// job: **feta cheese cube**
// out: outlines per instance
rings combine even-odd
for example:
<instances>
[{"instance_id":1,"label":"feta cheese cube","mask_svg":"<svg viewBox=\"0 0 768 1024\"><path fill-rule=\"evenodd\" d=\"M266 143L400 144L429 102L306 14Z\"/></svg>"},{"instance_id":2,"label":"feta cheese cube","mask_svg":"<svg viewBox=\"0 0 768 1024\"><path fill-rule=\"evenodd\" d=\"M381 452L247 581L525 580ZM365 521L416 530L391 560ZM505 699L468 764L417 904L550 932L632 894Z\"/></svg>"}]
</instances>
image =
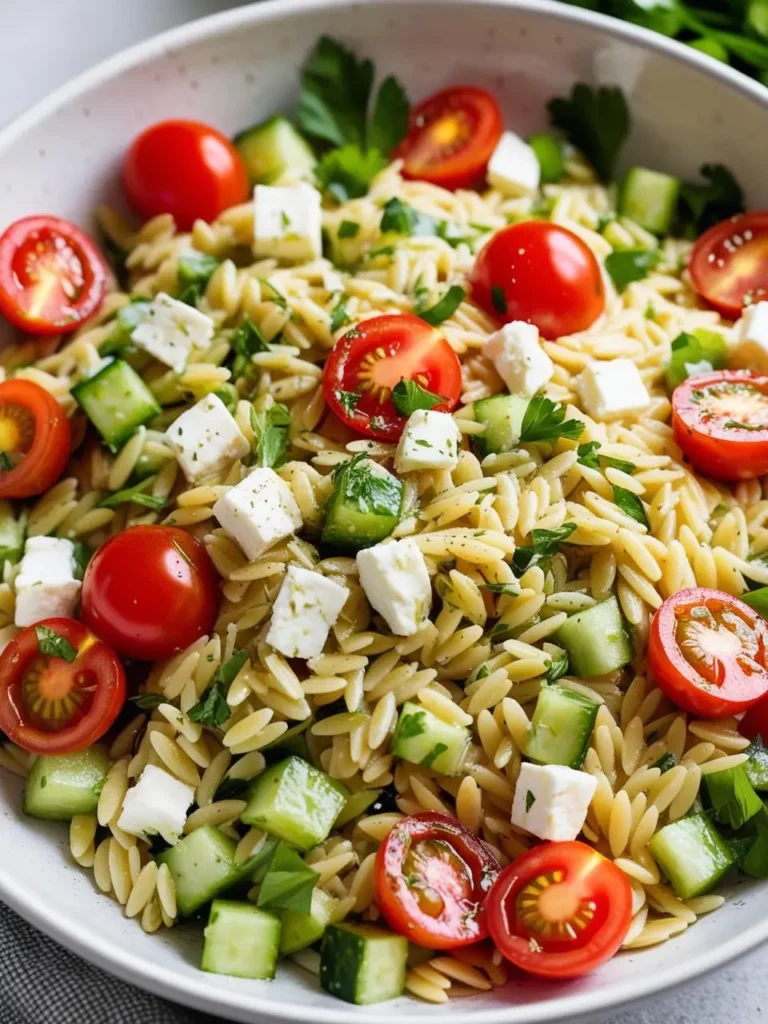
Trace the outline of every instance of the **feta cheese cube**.
<instances>
[{"instance_id":1,"label":"feta cheese cube","mask_svg":"<svg viewBox=\"0 0 768 1024\"><path fill-rule=\"evenodd\" d=\"M169 844L175 845L183 832L188 810L194 799L195 789L154 765L147 765L142 772L136 785L128 789L124 799L121 813L118 822L118 827L128 833L145 839L158 834Z\"/></svg>"},{"instance_id":2,"label":"feta cheese cube","mask_svg":"<svg viewBox=\"0 0 768 1024\"><path fill-rule=\"evenodd\" d=\"M578 771L564 765L539 765L523 762L516 785L511 818L513 824L542 839L556 841L576 839L584 824L590 803L596 789L597 781L595 777L586 772Z\"/></svg>"},{"instance_id":3,"label":"feta cheese cube","mask_svg":"<svg viewBox=\"0 0 768 1024\"><path fill-rule=\"evenodd\" d=\"M271 257L288 262L303 262L319 258L322 254L321 217L321 195L316 189L304 182L294 187L281 187L256 184L254 192L254 254L258 257Z\"/></svg>"},{"instance_id":4,"label":"feta cheese cube","mask_svg":"<svg viewBox=\"0 0 768 1024\"><path fill-rule=\"evenodd\" d=\"M639 413L650 405L651 399L636 365L631 360L621 358L608 361L591 361L576 379L576 386L584 409L591 418L602 421L608 421Z\"/></svg>"},{"instance_id":5,"label":"feta cheese cube","mask_svg":"<svg viewBox=\"0 0 768 1024\"><path fill-rule=\"evenodd\" d=\"M188 481L193 484L206 477L224 472L235 460L248 454L250 446L234 419L222 401L215 394L209 394L178 417L166 432L165 437Z\"/></svg>"},{"instance_id":6,"label":"feta cheese cube","mask_svg":"<svg viewBox=\"0 0 768 1024\"><path fill-rule=\"evenodd\" d=\"M408 636L416 633L429 615L432 599L431 585L425 560L413 537L395 541L386 541L358 552L356 559L360 581L370 605L382 615L392 632L397 635Z\"/></svg>"},{"instance_id":7,"label":"feta cheese cube","mask_svg":"<svg viewBox=\"0 0 768 1024\"><path fill-rule=\"evenodd\" d=\"M75 578L74 544L68 539L42 536L27 539L15 584L16 600L14 623L20 627L28 626L47 618L59 616L72 617L81 587L81 582Z\"/></svg>"},{"instance_id":8,"label":"feta cheese cube","mask_svg":"<svg viewBox=\"0 0 768 1024\"><path fill-rule=\"evenodd\" d=\"M348 588L316 572L292 564L287 571L273 608L271 624L266 637L267 643L287 657L307 659L317 657L322 651L331 628L335 624L349 594Z\"/></svg>"},{"instance_id":9,"label":"feta cheese cube","mask_svg":"<svg viewBox=\"0 0 768 1024\"><path fill-rule=\"evenodd\" d=\"M229 532L241 547L250 560L255 559L274 544L296 532L302 525L301 513L289 487L271 468L255 468L240 483L230 489L213 507L213 513L223 528Z\"/></svg>"},{"instance_id":10,"label":"feta cheese cube","mask_svg":"<svg viewBox=\"0 0 768 1024\"><path fill-rule=\"evenodd\" d=\"M734 326L735 345L731 351L729 363L732 367L754 369L764 373L768 372L768 301L762 301L742 309L742 316Z\"/></svg>"},{"instance_id":11,"label":"feta cheese cube","mask_svg":"<svg viewBox=\"0 0 768 1024\"><path fill-rule=\"evenodd\" d=\"M532 397L544 387L552 377L554 370L553 363L540 344L538 327L523 321L514 321L507 324L488 338L483 348L483 354L492 361L499 375L505 383L510 393L527 397Z\"/></svg>"},{"instance_id":12,"label":"feta cheese cube","mask_svg":"<svg viewBox=\"0 0 768 1024\"><path fill-rule=\"evenodd\" d=\"M192 349L205 349L210 345L214 332L214 323L210 317L189 305L161 292L154 299L130 336L134 344L179 374L183 372Z\"/></svg>"},{"instance_id":13,"label":"feta cheese cube","mask_svg":"<svg viewBox=\"0 0 768 1024\"><path fill-rule=\"evenodd\" d=\"M492 154L487 168L487 178L492 187L504 195L511 196L529 196L537 191L540 181L540 165L532 147L516 134L505 130Z\"/></svg>"},{"instance_id":14,"label":"feta cheese cube","mask_svg":"<svg viewBox=\"0 0 768 1024\"><path fill-rule=\"evenodd\" d=\"M420 409L413 412L408 419L398 445L395 456L395 468L397 472L404 473L419 470L441 469L452 470L458 465L461 442L461 433L451 413Z\"/></svg>"}]
</instances>

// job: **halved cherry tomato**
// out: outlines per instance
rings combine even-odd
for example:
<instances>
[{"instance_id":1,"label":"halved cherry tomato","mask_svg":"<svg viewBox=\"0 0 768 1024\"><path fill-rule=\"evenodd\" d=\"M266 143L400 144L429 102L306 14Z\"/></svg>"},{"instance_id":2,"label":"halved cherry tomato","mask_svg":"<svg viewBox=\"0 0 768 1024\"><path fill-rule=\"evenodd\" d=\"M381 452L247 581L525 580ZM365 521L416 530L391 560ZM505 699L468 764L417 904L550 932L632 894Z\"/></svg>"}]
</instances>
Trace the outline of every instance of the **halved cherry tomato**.
<instances>
[{"instance_id":1,"label":"halved cherry tomato","mask_svg":"<svg viewBox=\"0 0 768 1024\"><path fill-rule=\"evenodd\" d=\"M719 718L744 711L768 693L768 623L744 602L722 591L706 588L691 588L680 591L664 601L653 617L649 638L648 655L653 674L664 693L682 709L706 718Z\"/></svg>"},{"instance_id":2,"label":"halved cherry tomato","mask_svg":"<svg viewBox=\"0 0 768 1024\"><path fill-rule=\"evenodd\" d=\"M457 86L442 90L420 103L412 110L407 133L394 155L404 160L403 174L408 178L424 180L448 189L468 188L480 182L484 176L488 162L502 134L503 118L496 99L486 90L471 86Z\"/></svg>"},{"instance_id":3,"label":"halved cherry tomato","mask_svg":"<svg viewBox=\"0 0 768 1024\"><path fill-rule=\"evenodd\" d=\"M768 298L768 210L738 215L714 225L699 238L692 249L689 265L689 271L694 286L700 295L726 317L734 319L740 315L743 306Z\"/></svg>"},{"instance_id":4,"label":"halved cherry tomato","mask_svg":"<svg viewBox=\"0 0 768 1024\"><path fill-rule=\"evenodd\" d=\"M69 457L71 448L71 434L70 425L63 408L50 393L36 383L23 379L11 379L0 383L0 499L15 499L31 497L40 494L54 484L63 470Z\"/></svg>"},{"instance_id":5,"label":"halved cherry tomato","mask_svg":"<svg viewBox=\"0 0 768 1024\"><path fill-rule=\"evenodd\" d=\"M409 314L387 314L363 321L340 338L330 353L324 367L323 384L326 402L339 419L357 432L369 437L396 441L401 434L407 418L398 413L391 399L392 389L402 380L412 380L431 393L444 397L445 401L433 407L437 411L450 411L457 404L461 389L461 368L458 358L448 342L438 331L419 318Z\"/></svg>"},{"instance_id":6,"label":"halved cherry tomato","mask_svg":"<svg viewBox=\"0 0 768 1024\"><path fill-rule=\"evenodd\" d=\"M25 628L14 637L0 656L0 728L15 743L27 750L42 754L61 754L82 750L100 738L114 722L124 703L126 687L123 667L113 651L77 620L55 616Z\"/></svg>"},{"instance_id":7,"label":"halved cherry tomato","mask_svg":"<svg viewBox=\"0 0 768 1024\"><path fill-rule=\"evenodd\" d=\"M181 529L159 525L133 527L114 536L96 551L86 570L82 595L82 620L99 636L125 656L143 660L162 659L189 645L212 628L218 608L218 576L202 543Z\"/></svg>"},{"instance_id":8,"label":"halved cherry tomato","mask_svg":"<svg viewBox=\"0 0 768 1024\"><path fill-rule=\"evenodd\" d=\"M676 388L672 397L672 422L674 439L696 468L707 475L726 480L750 479L768 473L768 376L748 371L734 371L722 370L690 377Z\"/></svg>"},{"instance_id":9,"label":"halved cherry tomato","mask_svg":"<svg viewBox=\"0 0 768 1024\"><path fill-rule=\"evenodd\" d=\"M224 209L245 201L249 192L247 174L240 155L227 137L211 126L191 120L168 120L152 125L134 139L125 156L123 168L123 183L129 203L139 215L147 219L162 213L170 213L181 230L189 230L197 218L212 222Z\"/></svg>"},{"instance_id":10,"label":"halved cherry tomato","mask_svg":"<svg viewBox=\"0 0 768 1024\"><path fill-rule=\"evenodd\" d=\"M479 253L470 276L471 296L474 302L490 315L504 322L519 320L535 323L543 337L551 340L587 329L601 315L605 306L604 286L598 262L588 246L574 233L558 225L542 221L525 221L505 228L493 235Z\"/></svg>"},{"instance_id":11,"label":"halved cherry tomato","mask_svg":"<svg viewBox=\"0 0 768 1024\"><path fill-rule=\"evenodd\" d=\"M506 958L527 972L547 978L570 978L590 972L612 956L620 947L631 922L632 891L625 875L609 860L592 848L578 841L546 843L527 851L501 872L485 902L491 939Z\"/></svg>"},{"instance_id":12,"label":"halved cherry tomato","mask_svg":"<svg viewBox=\"0 0 768 1024\"><path fill-rule=\"evenodd\" d=\"M759 736L768 744L768 697L763 697L749 708L740 722L738 727L741 734L750 739Z\"/></svg>"},{"instance_id":13,"label":"halved cherry tomato","mask_svg":"<svg viewBox=\"0 0 768 1024\"><path fill-rule=\"evenodd\" d=\"M10 225L0 237L0 313L27 332L42 335L67 333L74 330L98 308L104 296L107 282L107 268L93 241L73 223L53 216L41 215L23 218Z\"/></svg>"},{"instance_id":14,"label":"halved cherry tomato","mask_svg":"<svg viewBox=\"0 0 768 1024\"><path fill-rule=\"evenodd\" d=\"M452 817L438 812L427 811L399 820L378 849L375 868L375 888L377 905L390 926L413 942L431 949L451 949L480 941L488 935L483 901L501 867L486 845Z\"/></svg>"}]
</instances>

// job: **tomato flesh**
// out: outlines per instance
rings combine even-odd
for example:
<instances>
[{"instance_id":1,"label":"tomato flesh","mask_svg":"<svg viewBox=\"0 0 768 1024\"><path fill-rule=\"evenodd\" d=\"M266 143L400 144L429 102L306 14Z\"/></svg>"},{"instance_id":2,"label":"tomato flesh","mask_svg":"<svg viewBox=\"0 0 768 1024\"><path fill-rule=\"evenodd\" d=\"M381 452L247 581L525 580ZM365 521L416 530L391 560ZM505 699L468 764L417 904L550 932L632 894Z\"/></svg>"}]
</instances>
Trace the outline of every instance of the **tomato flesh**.
<instances>
[{"instance_id":1,"label":"tomato flesh","mask_svg":"<svg viewBox=\"0 0 768 1024\"><path fill-rule=\"evenodd\" d=\"M408 314L387 314L363 321L339 339L329 355L324 368L323 384L326 401L333 413L346 425L364 436L394 441L399 438L407 419L396 410L391 397L392 389L403 379L416 381L421 387L446 399L433 408L437 411L451 411L458 402L461 389L461 367L457 356L445 338L435 329L419 318Z\"/></svg>"},{"instance_id":2,"label":"tomato flesh","mask_svg":"<svg viewBox=\"0 0 768 1024\"><path fill-rule=\"evenodd\" d=\"M239 154L228 138L216 129L203 123L186 120L168 120L151 125L133 141L126 154L123 166L123 183L129 203L138 214L147 219L163 213L170 213L180 230L190 230L197 218L210 222L228 207L247 201L249 192L247 174Z\"/></svg>"},{"instance_id":3,"label":"tomato flesh","mask_svg":"<svg viewBox=\"0 0 768 1024\"><path fill-rule=\"evenodd\" d=\"M75 619L51 618L24 629L11 641L0 656L0 728L15 743L29 751L48 754L69 753L84 749L101 737L114 722L124 703L126 686L123 668L113 651ZM76 657L72 661L42 651L37 627L50 630L74 649Z\"/></svg>"},{"instance_id":4,"label":"tomato flesh","mask_svg":"<svg viewBox=\"0 0 768 1024\"><path fill-rule=\"evenodd\" d=\"M570 978L590 972L612 956L621 946L631 922L632 890L625 876L612 862L580 841L547 843L527 851L501 872L488 896L486 904L490 935L496 946L508 960L529 973L550 978Z\"/></svg>"},{"instance_id":5,"label":"tomato flesh","mask_svg":"<svg viewBox=\"0 0 768 1024\"><path fill-rule=\"evenodd\" d=\"M61 474L69 457L71 446L71 432L69 422L63 408L50 393L35 383L21 378L0 382L0 499L19 499L38 495L53 485Z\"/></svg>"},{"instance_id":6,"label":"tomato flesh","mask_svg":"<svg viewBox=\"0 0 768 1024\"><path fill-rule=\"evenodd\" d=\"M698 375L685 381L676 388L672 397L672 425L675 440L694 466L707 475L726 480L750 479L768 473L768 376L748 371L729 371L725 370Z\"/></svg>"},{"instance_id":7,"label":"tomato flesh","mask_svg":"<svg viewBox=\"0 0 768 1024\"><path fill-rule=\"evenodd\" d=\"M487 931L483 901L500 868L487 846L450 816L436 812L423 812L403 819L395 825L378 850L375 869L375 888L378 907L390 926L413 942L431 949L451 949L480 941L486 937Z\"/></svg>"},{"instance_id":8,"label":"tomato flesh","mask_svg":"<svg viewBox=\"0 0 768 1024\"><path fill-rule=\"evenodd\" d=\"M218 607L218 577L204 545L180 528L157 526L134 526L116 535L99 548L89 563L83 583L82 618L89 628L123 655L141 660L165 659L212 630Z\"/></svg>"},{"instance_id":9,"label":"tomato flesh","mask_svg":"<svg viewBox=\"0 0 768 1024\"><path fill-rule=\"evenodd\" d=\"M713 226L698 239L692 250L689 265L690 276L698 293L724 316L733 320L739 316L743 307L768 298L768 211L759 211L736 216Z\"/></svg>"},{"instance_id":10,"label":"tomato flesh","mask_svg":"<svg viewBox=\"0 0 768 1024\"><path fill-rule=\"evenodd\" d=\"M468 86L446 88L425 100L412 109L408 131L394 155L404 160L403 173L406 178L425 180L448 189L468 188L479 183L484 176L488 162L502 134L503 118L496 99L484 89Z\"/></svg>"},{"instance_id":11,"label":"tomato flesh","mask_svg":"<svg viewBox=\"0 0 768 1024\"><path fill-rule=\"evenodd\" d=\"M724 592L706 588L692 588L680 591L663 602L652 620L648 650L649 661L656 681L665 694L681 708L702 717L719 718L744 711L768 693L768 626L758 614L742 601Z\"/></svg>"},{"instance_id":12,"label":"tomato flesh","mask_svg":"<svg viewBox=\"0 0 768 1024\"><path fill-rule=\"evenodd\" d=\"M588 246L574 233L558 225L540 221L525 221L502 229L492 236L477 256L470 278L471 299L489 315L505 323L520 320L535 324L544 338L551 340L587 329L605 310L605 293L599 264Z\"/></svg>"},{"instance_id":13,"label":"tomato flesh","mask_svg":"<svg viewBox=\"0 0 768 1024\"><path fill-rule=\"evenodd\" d=\"M91 239L71 222L51 216L34 216L21 219L9 226L0 238L0 313L27 332L42 335L66 333L72 331L97 310L105 294L107 282L107 270L103 260Z\"/></svg>"}]
</instances>

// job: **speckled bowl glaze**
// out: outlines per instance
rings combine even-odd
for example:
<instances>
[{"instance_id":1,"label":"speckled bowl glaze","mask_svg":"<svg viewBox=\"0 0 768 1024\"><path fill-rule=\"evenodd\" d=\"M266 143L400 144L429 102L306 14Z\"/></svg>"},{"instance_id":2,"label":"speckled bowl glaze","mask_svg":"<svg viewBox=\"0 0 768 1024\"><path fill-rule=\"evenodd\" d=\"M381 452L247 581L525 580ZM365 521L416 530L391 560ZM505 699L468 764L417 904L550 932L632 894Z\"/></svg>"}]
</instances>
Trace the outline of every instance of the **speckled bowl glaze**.
<instances>
[{"instance_id":1,"label":"speckled bowl glaze","mask_svg":"<svg viewBox=\"0 0 768 1024\"><path fill-rule=\"evenodd\" d=\"M768 206L768 182L764 168L768 91L690 49L628 26L564 5L532 0L369 0L276 0L193 23L129 50L65 86L0 134L0 228L22 215L50 211L89 225L97 202L119 199L115 173L128 140L147 124L165 117L195 117L231 133L280 109L290 110L296 93L298 65L322 32L337 36L376 60L379 70L399 75L415 98L450 83L469 82L490 87L503 102L508 124L524 134L544 126L546 101L579 80L620 85L629 96L635 124L625 159L689 175L708 159L726 162L745 185L751 205ZM0 897L43 931L78 954L133 983L171 999L242 1022L259 1016L322 1023L377 1019L412 1024L440 1015L455 1024L528 1024L600 1017L619 1006L704 974L768 938L768 884L733 887L727 905L667 945L632 955L621 955L591 977L553 986L517 976L505 990L436 1008L409 999L358 1009L320 993L314 979L292 964L283 965L273 983L249 982L199 972L201 933L196 925L149 937L108 898L97 894L89 875L68 862L65 829L22 817L18 779L0 777Z\"/></svg>"}]
</instances>

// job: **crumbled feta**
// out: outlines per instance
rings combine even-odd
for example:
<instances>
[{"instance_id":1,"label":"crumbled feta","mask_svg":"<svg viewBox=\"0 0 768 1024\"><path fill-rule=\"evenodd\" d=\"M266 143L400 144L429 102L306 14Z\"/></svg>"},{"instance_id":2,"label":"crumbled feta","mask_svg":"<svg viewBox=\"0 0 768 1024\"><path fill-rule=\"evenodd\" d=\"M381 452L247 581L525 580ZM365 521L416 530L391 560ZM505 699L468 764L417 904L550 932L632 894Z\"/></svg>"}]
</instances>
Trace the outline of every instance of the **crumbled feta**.
<instances>
[{"instance_id":1,"label":"crumbled feta","mask_svg":"<svg viewBox=\"0 0 768 1024\"><path fill-rule=\"evenodd\" d=\"M742 309L742 316L734 326L735 345L731 351L729 363L732 367L754 369L764 373L768 372L768 301L762 301Z\"/></svg>"},{"instance_id":2,"label":"crumbled feta","mask_svg":"<svg viewBox=\"0 0 768 1024\"><path fill-rule=\"evenodd\" d=\"M222 401L215 394L209 394L178 417L166 432L165 437L188 481L194 483L206 477L222 473L237 459L242 458L249 452L250 446L234 419Z\"/></svg>"},{"instance_id":3,"label":"crumbled feta","mask_svg":"<svg viewBox=\"0 0 768 1024\"><path fill-rule=\"evenodd\" d=\"M586 772L578 771L564 765L540 765L524 762L521 766L515 790L511 819L513 824L542 839L555 841L574 840L582 829L597 783L596 778Z\"/></svg>"},{"instance_id":4,"label":"crumbled feta","mask_svg":"<svg viewBox=\"0 0 768 1024\"><path fill-rule=\"evenodd\" d=\"M240 483L230 489L213 507L213 513L223 528L231 534L241 547L249 559L255 559L272 545L296 532L302 525L301 513L288 485L271 468L255 468Z\"/></svg>"},{"instance_id":5,"label":"crumbled feta","mask_svg":"<svg viewBox=\"0 0 768 1024\"><path fill-rule=\"evenodd\" d=\"M180 374L184 371L192 349L205 349L210 345L214 332L214 323L210 317L189 305L161 292L154 299L131 334L131 338L135 345Z\"/></svg>"},{"instance_id":6,"label":"crumbled feta","mask_svg":"<svg viewBox=\"0 0 768 1024\"><path fill-rule=\"evenodd\" d=\"M322 282L324 289L332 293L337 293L343 291L344 287L344 281L334 269L324 269L322 272Z\"/></svg>"},{"instance_id":7,"label":"crumbled feta","mask_svg":"<svg viewBox=\"0 0 768 1024\"><path fill-rule=\"evenodd\" d=\"M594 419L602 421L612 420L641 412L650 405L651 399L636 365L631 360L621 358L608 361L591 361L576 379L576 384L585 412Z\"/></svg>"},{"instance_id":8,"label":"crumbled feta","mask_svg":"<svg viewBox=\"0 0 768 1024\"><path fill-rule=\"evenodd\" d=\"M525 196L535 194L540 182L540 165L532 147L516 134L505 130L492 154L487 168L487 178L492 187L504 195L513 196Z\"/></svg>"},{"instance_id":9,"label":"crumbled feta","mask_svg":"<svg viewBox=\"0 0 768 1024\"><path fill-rule=\"evenodd\" d=\"M258 257L271 257L288 262L301 262L319 258L322 254L321 213L321 196L316 189L304 182L294 187L256 185L254 192L254 254Z\"/></svg>"},{"instance_id":10,"label":"crumbled feta","mask_svg":"<svg viewBox=\"0 0 768 1024\"><path fill-rule=\"evenodd\" d=\"M408 636L417 632L429 615L432 598L431 585L425 560L413 537L395 541L386 541L358 552L356 559L360 581L370 605L381 614L394 634Z\"/></svg>"},{"instance_id":11,"label":"crumbled feta","mask_svg":"<svg viewBox=\"0 0 768 1024\"><path fill-rule=\"evenodd\" d=\"M330 630L337 620L349 593L348 588L316 572L292 564L288 569L273 607L271 624L266 637L267 643L287 657L306 659L316 657L322 652Z\"/></svg>"},{"instance_id":12,"label":"crumbled feta","mask_svg":"<svg viewBox=\"0 0 768 1024\"><path fill-rule=\"evenodd\" d=\"M482 353L491 360L510 393L527 397L532 397L546 385L553 375L554 367L551 360L540 344L538 327L520 320L506 324L487 339Z\"/></svg>"},{"instance_id":13,"label":"crumbled feta","mask_svg":"<svg viewBox=\"0 0 768 1024\"><path fill-rule=\"evenodd\" d=\"M420 409L413 412L408 419L400 439L395 456L395 468L397 472L404 473L419 470L441 469L452 470L458 465L461 442L461 433L451 413Z\"/></svg>"},{"instance_id":14,"label":"crumbled feta","mask_svg":"<svg viewBox=\"0 0 768 1024\"><path fill-rule=\"evenodd\" d=\"M129 834L146 839L159 834L168 844L175 845L183 832L188 810L194 799L195 791L192 787L180 781L167 772L153 765L147 765L143 770L136 785L128 789L123 801L122 809L117 826Z\"/></svg>"},{"instance_id":15,"label":"crumbled feta","mask_svg":"<svg viewBox=\"0 0 768 1024\"><path fill-rule=\"evenodd\" d=\"M74 544L69 539L41 536L34 536L26 541L24 553L15 582L16 602L14 623L21 628L51 617L72 617L81 587L81 582L75 578Z\"/></svg>"}]
</instances>

